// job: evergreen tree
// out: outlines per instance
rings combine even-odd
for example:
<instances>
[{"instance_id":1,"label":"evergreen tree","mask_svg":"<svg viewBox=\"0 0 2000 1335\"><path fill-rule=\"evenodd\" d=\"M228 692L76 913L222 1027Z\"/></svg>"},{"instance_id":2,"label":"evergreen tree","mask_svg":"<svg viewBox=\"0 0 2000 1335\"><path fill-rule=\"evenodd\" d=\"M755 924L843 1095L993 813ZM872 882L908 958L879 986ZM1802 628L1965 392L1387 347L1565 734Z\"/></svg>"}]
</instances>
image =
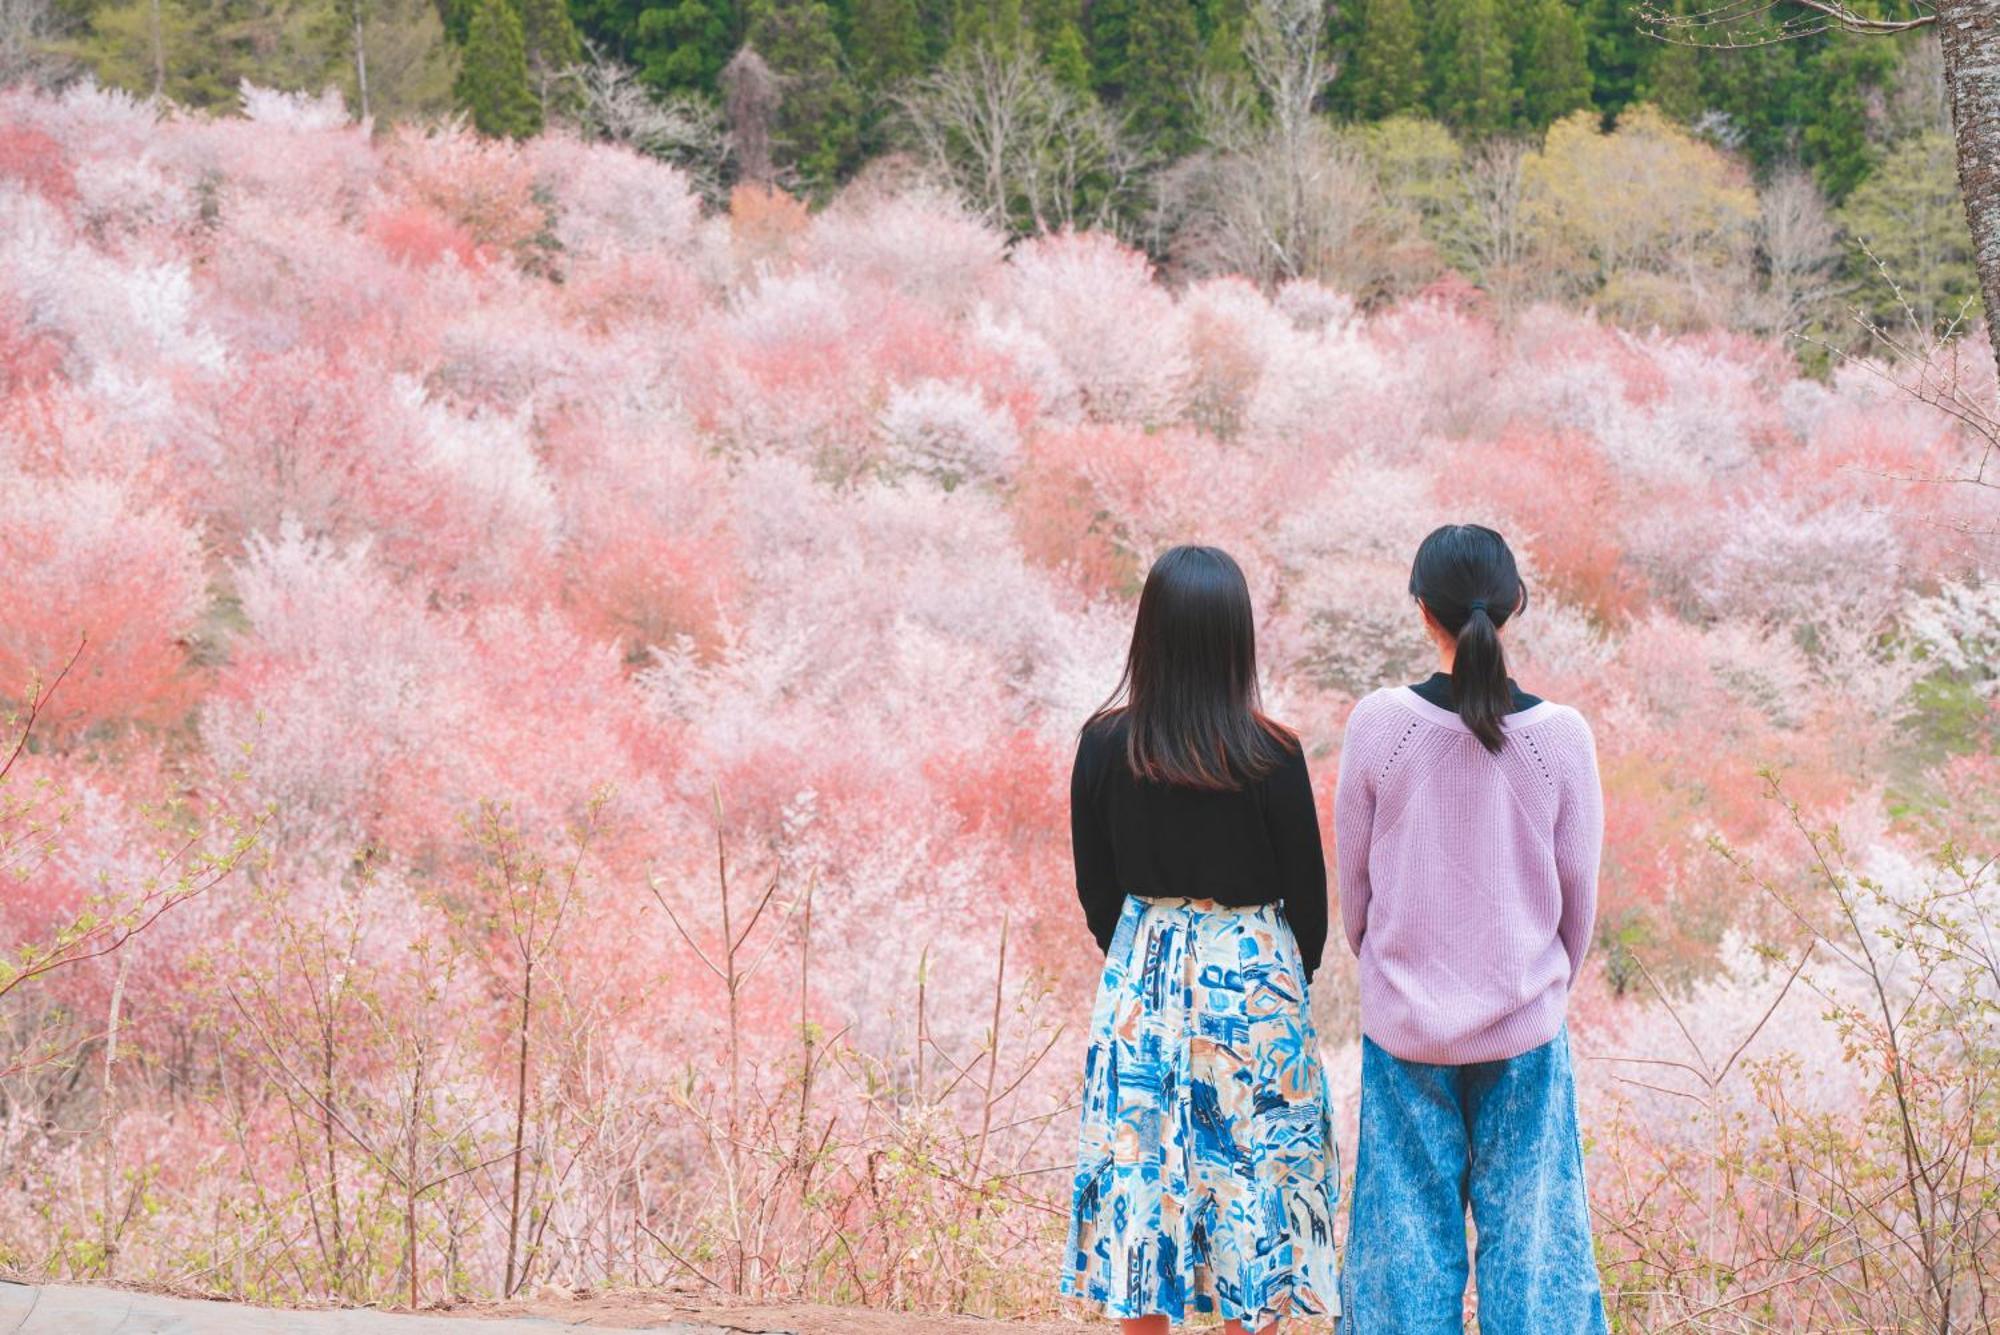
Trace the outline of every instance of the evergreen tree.
<instances>
[{"instance_id":1,"label":"evergreen tree","mask_svg":"<svg viewBox=\"0 0 2000 1335\"><path fill-rule=\"evenodd\" d=\"M940 63L952 47L952 29L961 0L917 0L924 45L923 68L928 69Z\"/></svg>"},{"instance_id":2,"label":"evergreen tree","mask_svg":"<svg viewBox=\"0 0 2000 1335\"><path fill-rule=\"evenodd\" d=\"M635 68L646 85L660 92L690 91L713 95L721 69L742 41L742 18L737 0L568 0L567 10L580 37ZM467 4L470 0L443 0L447 3Z\"/></svg>"},{"instance_id":3,"label":"evergreen tree","mask_svg":"<svg viewBox=\"0 0 2000 1335\"><path fill-rule=\"evenodd\" d=\"M922 71L927 63L922 17L916 0L855 0L846 48L852 55L856 81L863 89L877 93L891 88L901 81Z\"/></svg>"},{"instance_id":4,"label":"evergreen tree","mask_svg":"<svg viewBox=\"0 0 2000 1335\"><path fill-rule=\"evenodd\" d=\"M1028 0L1027 22L1044 63L1060 84L1078 93L1090 91L1092 73L1086 44L1083 38L1084 16L1083 0Z\"/></svg>"},{"instance_id":5,"label":"evergreen tree","mask_svg":"<svg viewBox=\"0 0 2000 1335\"><path fill-rule=\"evenodd\" d=\"M1897 56L1890 42L1830 40L1802 62L1813 110L1802 119L1803 158L1826 193L1836 201L1844 199L1868 177L1880 154L1870 135L1878 92L1893 79Z\"/></svg>"},{"instance_id":6,"label":"evergreen tree","mask_svg":"<svg viewBox=\"0 0 2000 1335\"><path fill-rule=\"evenodd\" d=\"M1108 101L1115 101L1122 95L1134 9L1139 0L1092 0L1087 13L1087 36L1095 89Z\"/></svg>"},{"instance_id":7,"label":"evergreen tree","mask_svg":"<svg viewBox=\"0 0 2000 1335\"><path fill-rule=\"evenodd\" d=\"M1193 146L1195 125L1191 85L1203 51L1189 0L1133 0L1127 32L1126 58L1118 80L1121 91L1120 109L1128 123L1163 156L1176 157Z\"/></svg>"},{"instance_id":8,"label":"evergreen tree","mask_svg":"<svg viewBox=\"0 0 2000 1335\"><path fill-rule=\"evenodd\" d=\"M1427 57L1432 112L1437 118L1467 134L1476 136L1503 131L1513 123L1516 103L1511 52L1495 0L1434 0L1427 33L1430 42Z\"/></svg>"},{"instance_id":9,"label":"evergreen tree","mask_svg":"<svg viewBox=\"0 0 2000 1335\"><path fill-rule=\"evenodd\" d=\"M1877 171L1852 192L1838 217L1851 242L1847 268L1861 302L1872 318L1889 327L1904 324L1913 314L1919 326L1932 329L1957 318L1970 300L1969 318L1978 319L1980 287L1958 185L1956 147L1949 133L1934 130L1910 136L1891 147Z\"/></svg>"},{"instance_id":10,"label":"evergreen tree","mask_svg":"<svg viewBox=\"0 0 2000 1335\"><path fill-rule=\"evenodd\" d=\"M1012 50L1032 39L1027 15L1020 0L960 0L952 24L952 48L959 49L982 45L1004 50Z\"/></svg>"},{"instance_id":11,"label":"evergreen tree","mask_svg":"<svg viewBox=\"0 0 2000 1335\"><path fill-rule=\"evenodd\" d=\"M737 35L733 6L726 0L678 0L668 5L641 10L637 31L642 42L640 70L647 82L663 91L713 91L721 70L736 46Z\"/></svg>"},{"instance_id":12,"label":"evergreen tree","mask_svg":"<svg viewBox=\"0 0 2000 1335\"><path fill-rule=\"evenodd\" d=\"M1528 0L1521 22L1515 54L1516 83L1522 94L1521 114L1526 126L1538 132L1570 112L1592 104L1592 85L1587 38L1580 16L1568 0Z\"/></svg>"},{"instance_id":13,"label":"evergreen tree","mask_svg":"<svg viewBox=\"0 0 2000 1335\"><path fill-rule=\"evenodd\" d=\"M521 20L508 0L479 0L471 16L460 72L454 91L459 106L468 111L477 130L488 135L521 138L535 134L542 126L542 108L529 82Z\"/></svg>"},{"instance_id":14,"label":"evergreen tree","mask_svg":"<svg viewBox=\"0 0 2000 1335\"><path fill-rule=\"evenodd\" d=\"M1336 85L1342 107L1358 119L1374 120L1418 109L1424 103L1425 83L1421 26L1412 0L1360 0L1351 7L1352 32L1348 35L1348 59Z\"/></svg>"},{"instance_id":15,"label":"evergreen tree","mask_svg":"<svg viewBox=\"0 0 2000 1335\"><path fill-rule=\"evenodd\" d=\"M1093 69L1079 24L1072 22L1062 22L1044 49L1044 60L1057 83L1080 96L1091 94Z\"/></svg>"},{"instance_id":16,"label":"evergreen tree","mask_svg":"<svg viewBox=\"0 0 2000 1335\"><path fill-rule=\"evenodd\" d=\"M843 67L831 9L823 0L759 0L752 13L747 40L780 79L781 99L772 135L775 164L795 172L804 186L815 193L826 193L854 164L860 144L861 100Z\"/></svg>"},{"instance_id":17,"label":"evergreen tree","mask_svg":"<svg viewBox=\"0 0 2000 1335\"><path fill-rule=\"evenodd\" d=\"M1682 43L1658 43L1649 50L1638 84L1638 96L1657 107L1668 116L1683 123L1690 122L1706 109L1703 95L1701 54L1695 47Z\"/></svg>"},{"instance_id":18,"label":"evergreen tree","mask_svg":"<svg viewBox=\"0 0 2000 1335\"><path fill-rule=\"evenodd\" d=\"M1202 45L1200 72L1202 76L1227 82L1249 81L1250 73L1244 54L1245 25L1249 21L1244 0L1201 0L1196 12L1198 34Z\"/></svg>"},{"instance_id":19,"label":"evergreen tree","mask_svg":"<svg viewBox=\"0 0 2000 1335\"><path fill-rule=\"evenodd\" d=\"M1804 38L1789 41L1703 51L1701 73L1703 108L1717 115L1722 123L1715 137L1723 144L1746 153L1754 163L1796 162L1801 159L1800 122L1811 118L1815 110L1801 94L1800 58L1822 39Z\"/></svg>"},{"instance_id":20,"label":"evergreen tree","mask_svg":"<svg viewBox=\"0 0 2000 1335\"><path fill-rule=\"evenodd\" d=\"M1597 109L1608 122L1637 97L1641 72L1652 43L1634 11L1632 0L1584 0L1584 25L1588 42L1593 96Z\"/></svg>"},{"instance_id":21,"label":"evergreen tree","mask_svg":"<svg viewBox=\"0 0 2000 1335\"><path fill-rule=\"evenodd\" d=\"M512 0L521 23L524 54L533 84L544 101L548 98L554 80L581 60L581 45L565 0Z\"/></svg>"}]
</instances>

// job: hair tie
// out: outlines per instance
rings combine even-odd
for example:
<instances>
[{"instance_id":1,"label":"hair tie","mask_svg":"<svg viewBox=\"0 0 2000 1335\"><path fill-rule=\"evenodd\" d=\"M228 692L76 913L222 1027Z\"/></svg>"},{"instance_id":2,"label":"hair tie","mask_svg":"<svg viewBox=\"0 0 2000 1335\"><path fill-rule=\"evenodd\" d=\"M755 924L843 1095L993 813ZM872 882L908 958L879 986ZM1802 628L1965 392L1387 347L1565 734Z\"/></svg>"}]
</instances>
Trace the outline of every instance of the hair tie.
<instances>
[{"instance_id":1,"label":"hair tie","mask_svg":"<svg viewBox=\"0 0 2000 1335\"><path fill-rule=\"evenodd\" d=\"M1487 611L1487 604L1485 600L1481 599L1475 599L1470 602L1468 606L1468 617L1472 612Z\"/></svg>"}]
</instances>

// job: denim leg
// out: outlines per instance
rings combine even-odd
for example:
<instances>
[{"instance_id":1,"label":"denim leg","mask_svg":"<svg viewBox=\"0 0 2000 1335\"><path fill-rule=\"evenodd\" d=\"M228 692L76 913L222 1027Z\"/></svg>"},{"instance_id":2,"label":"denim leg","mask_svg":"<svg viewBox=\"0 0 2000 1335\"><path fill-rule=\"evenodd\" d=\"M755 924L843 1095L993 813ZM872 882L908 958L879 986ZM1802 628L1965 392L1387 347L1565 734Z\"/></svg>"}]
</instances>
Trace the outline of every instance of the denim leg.
<instances>
[{"instance_id":1,"label":"denim leg","mask_svg":"<svg viewBox=\"0 0 2000 1335\"><path fill-rule=\"evenodd\" d=\"M1547 1044L1506 1061L1466 1067L1465 1099L1471 1144L1469 1193L1477 1237L1477 1279L1481 1335L1603 1335L1606 1324L1592 1242L1567 1035L1565 1030Z\"/></svg>"},{"instance_id":2,"label":"denim leg","mask_svg":"<svg viewBox=\"0 0 2000 1335\"><path fill-rule=\"evenodd\" d=\"M1466 1130L1458 1092L1458 1068L1400 1061L1364 1037L1358 1154L1343 1282L1342 1335L1461 1335L1463 1295L1468 1276L1465 1212L1467 1168Z\"/></svg>"}]
</instances>

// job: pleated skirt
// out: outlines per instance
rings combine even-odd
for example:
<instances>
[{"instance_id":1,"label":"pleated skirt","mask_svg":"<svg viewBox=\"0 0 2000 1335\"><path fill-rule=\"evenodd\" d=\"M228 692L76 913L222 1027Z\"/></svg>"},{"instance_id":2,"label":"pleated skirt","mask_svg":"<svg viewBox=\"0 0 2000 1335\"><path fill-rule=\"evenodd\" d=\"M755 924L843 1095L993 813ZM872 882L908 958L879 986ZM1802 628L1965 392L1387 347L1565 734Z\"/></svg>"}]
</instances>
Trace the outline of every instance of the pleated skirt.
<instances>
[{"instance_id":1,"label":"pleated skirt","mask_svg":"<svg viewBox=\"0 0 2000 1335\"><path fill-rule=\"evenodd\" d=\"M1117 1318L1164 1315L1178 1322L1192 1313L1239 1319L1253 1332L1275 1318L1339 1314L1333 1230L1339 1175L1327 1086L1307 1008L1304 972L1293 936L1278 906L1231 907L1205 900L1128 898L1106 958L1086 1060L1079 1152L1061 1289Z\"/></svg>"}]
</instances>

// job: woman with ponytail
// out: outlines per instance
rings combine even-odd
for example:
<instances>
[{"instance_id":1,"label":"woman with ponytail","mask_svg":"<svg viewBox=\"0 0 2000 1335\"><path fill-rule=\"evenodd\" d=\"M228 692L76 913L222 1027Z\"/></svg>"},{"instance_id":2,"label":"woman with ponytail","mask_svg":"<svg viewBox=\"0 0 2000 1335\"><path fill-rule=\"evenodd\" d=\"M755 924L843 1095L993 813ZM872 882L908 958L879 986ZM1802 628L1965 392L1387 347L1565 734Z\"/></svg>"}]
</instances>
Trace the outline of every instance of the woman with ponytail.
<instances>
[{"instance_id":1,"label":"woman with ponytail","mask_svg":"<svg viewBox=\"0 0 2000 1335\"><path fill-rule=\"evenodd\" d=\"M1574 709L1525 694L1508 674L1502 636L1528 599L1512 553L1497 531L1454 524L1431 532L1417 551L1408 588L1437 651L1441 670L1422 683L1376 691L1355 705L1341 755L1335 818L1340 909L1348 943L1359 959L1363 1054L1359 1145L1343 1280L1343 1335L1428 1335L1463 1331L1468 1206L1476 1229L1479 1328L1483 1335L1565 1335L1606 1330L1590 1228L1564 1014L1592 932L1604 812L1590 728Z\"/></svg>"}]
</instances>

